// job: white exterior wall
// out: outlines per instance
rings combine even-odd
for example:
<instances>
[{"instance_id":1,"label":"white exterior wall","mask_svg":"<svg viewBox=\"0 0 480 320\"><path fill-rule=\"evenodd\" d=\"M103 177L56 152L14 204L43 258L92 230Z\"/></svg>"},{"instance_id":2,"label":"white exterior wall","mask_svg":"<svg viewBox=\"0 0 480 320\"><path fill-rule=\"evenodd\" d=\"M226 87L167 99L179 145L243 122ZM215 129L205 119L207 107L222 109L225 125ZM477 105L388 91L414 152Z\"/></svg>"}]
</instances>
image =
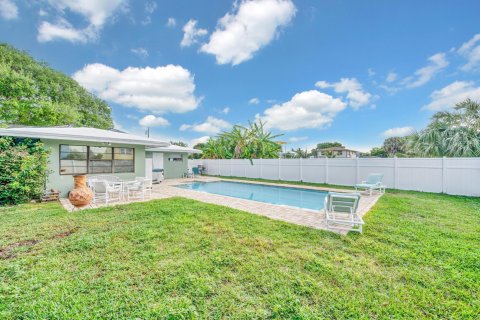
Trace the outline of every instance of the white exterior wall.
<instances>
[{"instance_id":1,"label":"white exterior wall","mask_svg":"<svg viewBox=\"0 0 480 320\"><path fill-rule=\"evenodd\" d=\"M329 158L315 158L313 159L254 159L253 166L249 160L211 160L207 159L189 160L189 168L199 165L203 165L209 175L217 175L292 181L299 181L351 186L364 180L369 173L384 173L383 183L389 188L451 194L457 195L480 196L480 158Z\"/></svg>"}]
</instances>

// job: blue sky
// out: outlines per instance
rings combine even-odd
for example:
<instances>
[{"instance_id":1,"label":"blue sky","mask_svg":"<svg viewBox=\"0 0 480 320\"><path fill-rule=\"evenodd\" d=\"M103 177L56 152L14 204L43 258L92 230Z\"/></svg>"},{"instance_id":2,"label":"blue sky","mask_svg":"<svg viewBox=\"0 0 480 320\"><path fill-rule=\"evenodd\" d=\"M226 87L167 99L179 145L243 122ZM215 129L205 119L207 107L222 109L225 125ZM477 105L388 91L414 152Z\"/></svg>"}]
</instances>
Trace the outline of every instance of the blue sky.
<instances>
[{"instance_id":1,"label":"blue sky","mask_svg":"<svg viewBox=\"0 0 480 320\"><path fill-rule=\"evenodd\" d=\"M352 148L364 151L381 144L386 137L422 129L435 111L451 108L458 101L469 97L480 101L480 27L478 20L480 0L428 1L401 0L397 1L311 0L192 1L128 0L81 1L69 0L32 1L0 0L0 40L28 52L34 57L69 75L110 104L117 128L141 135L149 126L153 137L171 140L182 140L192 144L236 124L244 124L256 119L265 120L272 131L286 134L281 139L288 142L287 147L310 147L321 141L339 141Z\"/></svg>"}]
</instances>

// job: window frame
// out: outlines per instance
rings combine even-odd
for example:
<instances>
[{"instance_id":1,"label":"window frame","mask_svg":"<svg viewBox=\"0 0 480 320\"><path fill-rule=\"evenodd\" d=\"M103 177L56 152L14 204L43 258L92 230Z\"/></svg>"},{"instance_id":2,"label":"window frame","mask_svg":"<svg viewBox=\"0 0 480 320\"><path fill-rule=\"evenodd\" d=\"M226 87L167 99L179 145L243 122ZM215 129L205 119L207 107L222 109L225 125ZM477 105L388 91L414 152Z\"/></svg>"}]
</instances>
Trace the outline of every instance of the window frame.
<instances>
[{"instance_id":1,"label":"window frame","mask_svg":"<svg viewBox=\"0 0 480 320\"><path fill-rule=\"evenodd\" d=\"M127 173L135 173L135 165L136 161L135 148L133 147L121 147L105 146L101 146L93 145L93 146L78 144L79 145L69 144L59 144L59 152L58 156L59 166L59 175L66 176L80 175L87 174L104 174ZM62 146L72 146L85 147L87 148L86 157L86 163L87 161L86 169L86 173L62 173L62 161L61 157L62 153ZM94 173L90 172L90 160L91 148L96 148L99 147L104 148L108 147L112 149L112 153L111 166L112 171L108 173ZM133 158L131 158L133 171L119 172L115 172L115 149L122 148L131 149ZM109 161L108 159L104 161Z\"/></svg>"},{"instance_id":2,"label":"window frame","mask_svg":"<svg viewBox=\"0 0 480 320\"><path fill-rule=\"evenodd\" d=\"M71 175L75 175L88 174L89 168L89 158L88 160L89 152L89 148L87 145L83 145L77 144L79 145L67 144L59 144L59 152L58 156L59 160L59 175L64 175L66 176ZM62 160L65 160L63 159L62 158L62 146L66 146L71 147L71 146L80 147L85 147L87 148L86 155L86 160L85 158L86 164L86 173L62 173Z\"/></svg>"},{"instance_id":3,"label":"window frame","mask_svg":"<svg viewBox=\"0 0 480 320\"><path fill-rule=\"evenodd\" d=\"M115 173L135 173L135 148L131 147L112 147L112 172ZM133 171L129 172L115 172L115 149L117 149L117 148L121 149L123 148L128 149L132 149L132 154L133 158L130 160L134 163L132 165ZM123 159L117 159L120 160L125 160ZM119 167L123 167L125 166L121 166Z\"/></svg>"}]
</instances>

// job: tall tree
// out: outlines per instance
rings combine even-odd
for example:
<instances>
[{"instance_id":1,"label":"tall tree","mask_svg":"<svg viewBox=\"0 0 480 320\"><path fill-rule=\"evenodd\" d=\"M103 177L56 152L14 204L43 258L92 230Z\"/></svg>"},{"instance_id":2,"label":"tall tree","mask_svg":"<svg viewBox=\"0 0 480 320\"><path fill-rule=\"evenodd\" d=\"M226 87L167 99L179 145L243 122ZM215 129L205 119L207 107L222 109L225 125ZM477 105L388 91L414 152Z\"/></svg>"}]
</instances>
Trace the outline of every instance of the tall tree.
<instances>
[{"instance_id":1,"label":"tall tree","mask_svg":"<svg viewBox=\"0 0 480 320\"><path fill-rule=\"evenodd\" d=\"M113 124L110 107L103 101L88 92L74 80L66 75L51 68L45 63L37 62L29 55L6 44L0 44L0 122L11 125L51 126L58 125L69 125L95 127L105 129L112 128Z\"/></svg>"},{"instance_id":2,"label":"tall tree","mask_svg":"<svg viewBox=\"0 0 480 320\"><path fill-rule=\"evenodd\" d=\"M469 99L457 104L452 111L437 112L432 118L431 122L426 128L410 137L408 144L409 149L416 155L428 157L442 156L453 157L480 157L480 104Z\"/></svg>"},{"instance_id":3,"label":"tall tree","mask_svg":"<svg viewBox=\"0 0 480 320\"><path fill-rule=\"evenodd\" d=\"M407 151L406 148L407 138L403 137L392 137L385 139L385 140L383 144L383 148L387 153L389 157L397 156L401 156L405 155Z\"/></svg>"}]
</instances>

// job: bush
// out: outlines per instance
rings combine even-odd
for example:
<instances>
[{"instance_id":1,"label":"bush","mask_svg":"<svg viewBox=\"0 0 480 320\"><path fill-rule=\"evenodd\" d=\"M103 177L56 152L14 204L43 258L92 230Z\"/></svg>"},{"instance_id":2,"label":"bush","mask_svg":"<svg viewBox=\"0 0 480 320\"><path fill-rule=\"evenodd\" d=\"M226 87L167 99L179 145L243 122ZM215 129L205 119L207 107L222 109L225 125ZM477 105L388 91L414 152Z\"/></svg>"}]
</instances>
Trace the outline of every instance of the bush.
<instances>
[{"instance_id":1,"label":"bush","mask_svg":"<svg viewBox=\"0 0 480 320\"><path fill-rule=\"evenodd\" d=\"M48 152L41 142L29 140L29 139L16 140L10 137L0 137L0 205L9 205L27 202L33 199L40 199L43 192L48 173L47 169L48 157Z\"/></svg>"}]
</instances>

